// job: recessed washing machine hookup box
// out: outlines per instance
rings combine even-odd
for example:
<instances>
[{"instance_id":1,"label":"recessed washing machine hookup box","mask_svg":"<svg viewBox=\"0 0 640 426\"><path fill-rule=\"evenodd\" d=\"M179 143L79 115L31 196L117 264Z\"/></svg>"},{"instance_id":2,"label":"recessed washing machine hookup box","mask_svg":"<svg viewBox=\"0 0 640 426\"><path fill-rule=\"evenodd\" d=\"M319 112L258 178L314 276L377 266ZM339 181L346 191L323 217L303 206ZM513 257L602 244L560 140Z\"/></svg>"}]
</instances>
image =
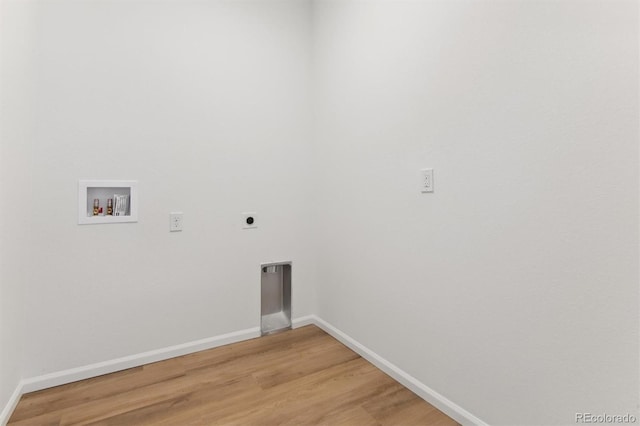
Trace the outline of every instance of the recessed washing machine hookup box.
<instances>
[{"instance_id":1,"label":"recessed washing machine hookup box","mask_svg":"<svg viewBox=\"0 0 640 426\"><path fill-rule=\"evenodd\" d=\"M284 262L280 263L271 263L261 265L261 335L271 334L280 331L291 329L291 272L292 268L291 262Z\"/></svg>"}]
</instances>

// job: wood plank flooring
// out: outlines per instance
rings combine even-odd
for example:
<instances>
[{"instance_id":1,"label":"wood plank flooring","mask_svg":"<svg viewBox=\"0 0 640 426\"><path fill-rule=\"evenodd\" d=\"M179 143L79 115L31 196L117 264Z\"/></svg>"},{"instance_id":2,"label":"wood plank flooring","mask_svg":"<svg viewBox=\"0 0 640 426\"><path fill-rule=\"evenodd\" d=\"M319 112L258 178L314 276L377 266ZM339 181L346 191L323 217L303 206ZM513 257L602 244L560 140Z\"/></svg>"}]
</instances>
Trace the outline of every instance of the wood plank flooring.
<instances>
[{"instance_id":1,"label":"wood plank flooring","mask_svg":"<svg viewBox=\"0 0 640 426\"><path fill-rule=\"evenodd\" d=\"M23 395L9 422L11 426L30 425L254 425L260 426L281 425L457 425L454 421L421 399L323 331L313 325L298 329L200 352L28 394Z\"/></svg>"}]
</instances>

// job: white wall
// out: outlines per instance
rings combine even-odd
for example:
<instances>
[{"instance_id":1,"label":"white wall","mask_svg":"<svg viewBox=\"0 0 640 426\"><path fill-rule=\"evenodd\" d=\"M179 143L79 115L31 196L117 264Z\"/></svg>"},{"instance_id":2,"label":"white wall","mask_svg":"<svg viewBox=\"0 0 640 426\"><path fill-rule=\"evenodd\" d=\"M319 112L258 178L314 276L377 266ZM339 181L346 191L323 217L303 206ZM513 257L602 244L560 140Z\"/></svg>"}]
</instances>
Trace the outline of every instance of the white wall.
<instances>
[{"instance_id":1,"label":"white wall","mask_svg":"<svg viewBox=\"0 0 640 426\"><path fill-rule=\"evenodd\" d=\"M38 71L36 81L37 103L33 192L34 208L29 217L32 231L32 267L26 292L26 324L29 334L25 347L25 378L249 328L259 326L260 262L293 260L293 317L314 313L314 274L306 219L309 193L305 182L309 171L309 3L292 0L260 1L60 1L37 2L37 36L32 49ZM137 224L77 226L77 180L81 178L139 180L140 218ZM241 231L240 212L258 211L259 229ZM169 233L168 212L184 211L184 232Z\"/></svg>"},{"instance_id":2,"label":"white wall","mask_svg":"<svg viewBox=\"0 0 640 426\"><path fill-rule=\"evenodd\" d=\"M5 408L21 377L22 369L22 344L24 333L23 298L26 281L26 271L30 268L28 239L29 229L31 166L33 119L32 84L33 78L33 68L30 55L30 49L33 33L33 6L31 2L1 0L0 5L0 411Z\"/></svg>"},{"instance_id":3,"label":"white wall","mask_svg":"<svg viewBox=\"0 0 640 426\"><path fill-rule=\"evenodd\" d=\"M279 1L26 1L1 0L2 78L1 191L0 348L0 405L5 403L20 377L31 377L259 325L259 263L267 261L294 260L294 316L316 313L443 395L491 424L573 424L576 411L619 413L637 410L638 348L638 9L634 1L359 1L351 0ZM81 178L138 179L140 187L140 220L137 224L77 226L77 180ZM435 167L435 194L418 192L418 169ZM239 212L259 211L260 229L240 231ZM168 212L185 212L185 231L168 233ZM314 98L315 121L310 120L309 105Z\"/></svg>"},{"instance_id":4,"label":"white wall","mask_svg":"<svg viewBox=\"0 0 640 426\"><path fill-rule=\"evenodd\" d=\"M320 198L318 204L326 218L320 230L319 315L459 405L491 424L575 424L575 412L638 413L638 7L635 1L318 1L314 3L317 93ZM435 168L435 193L422 195L418 190L419 168Z\"/></svg>"}]
</instances>

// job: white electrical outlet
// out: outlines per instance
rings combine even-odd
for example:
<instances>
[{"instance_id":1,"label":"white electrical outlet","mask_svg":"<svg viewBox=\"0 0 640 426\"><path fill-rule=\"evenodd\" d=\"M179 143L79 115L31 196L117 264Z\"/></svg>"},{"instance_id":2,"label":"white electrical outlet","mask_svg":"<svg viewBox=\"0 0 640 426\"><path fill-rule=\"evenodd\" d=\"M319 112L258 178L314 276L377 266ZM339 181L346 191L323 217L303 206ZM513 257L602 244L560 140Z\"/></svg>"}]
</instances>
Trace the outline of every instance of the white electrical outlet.
<instances>
[{"instance_id":1,"label":"white electrical outlet","mask_svg":"<svg viewBox=\"0 0 640 426\"><path fill-rule=\"evenodd\" d=\"M254 212L244 212L240 214L242 219L241 225L242 223L242 229L253 229L257 228L257 214Z\"/></svg>"},{"instance_id":2,"label":"white electrical outlet","mask_svg":"<svg viewBox=\"0 0 640 426\"><path fill-rule=\"evenodd\" d=\"M433 174L433 168L426 168L421 170L421 192L426 193L430 193L434 191Z\"/></svg>"},{"instance_id":3,"label":"white electrical outlet","mask_svg":"<svg viewBox=\"0 0 640 426\"><path fill-rule=\"evenodd\" d=\"M178 232L183 230L183 213L181 212L172 212L169 214L170 222L170 232Z\"/></svg>"}]
</instances>

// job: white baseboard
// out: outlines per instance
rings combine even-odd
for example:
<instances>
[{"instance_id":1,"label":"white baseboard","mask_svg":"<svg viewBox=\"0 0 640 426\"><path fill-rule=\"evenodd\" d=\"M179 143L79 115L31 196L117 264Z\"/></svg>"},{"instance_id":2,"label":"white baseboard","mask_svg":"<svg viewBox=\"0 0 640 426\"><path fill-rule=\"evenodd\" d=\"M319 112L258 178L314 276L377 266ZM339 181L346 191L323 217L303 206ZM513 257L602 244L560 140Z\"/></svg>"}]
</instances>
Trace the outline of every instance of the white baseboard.
<instances>
[{"instance_id":1,"label":"white baseboard","mask_svg":"<svg viewBox=\"0 0 640 426\"><path fill-rule=\"evenodd\" d=\"M239 331L155 350L102 362L21 380L9 401L0 414L0 425L5 426L19 401L22 394L36 391L85 379L111 373L200 351L255 338L260 336L260 329L256 327ZM305 316L292 320L292 327L297 328L315 323L315 316Z\"/></svg>"},{"instance_id":2,"label":"white baseboard","mask_svg":"<svg viewBox=\"0 0 640 426\"><path fill-rule=\"evenodd\" d=\"M44 375L21 380L9 401L0 414L0 425L6 425L22 394L40 390L147 364L250 339L260 337L260 331L258 327L252 328L133 355ZM330 324L314 315L310 315L292 320L293 328L314 324L319 327L425 400L455 420L464 425L488 426L487 424L405 372Z\"/></svg>"},{"instance_id":3,"label":"white baseboard","mask_svg":"<svg viewBox=\"0 0 640 426\"><path fill-rule=\"evenodd\" d=\"M316 317L313 315L310 315L298 318L292 320L292 326L294 329L297 328L309 325L316 324Z\"/></svg>"},{"instance_id":4,"label":"white baseboard","mask_svg":"<svg viewBox=\"0 0 640 426\"><path fill-rule=\"evenodd\" d=\"M14 391L6 405L0 414L0 425L5 426L18 403L22 394L24 393L23 390L22 381L20 381L16 387L15 391Z\"/></svg>"},{"instance_id":5,"label":"white baseboard","mask_svg":"<svg viewBox=\"0 0 640 426\"><path fill-rule=\"evenodd\" d=\"M22 392L26 393L44 389L118 371L164 360L196 352L258 337L261 335L258 327L252 328L208 338L128 356L44 375L23 380Z\"/></svg>"},{"instance_id":6,"label":"white baseboard","mask_svg":"<svg viewBox=\"0 0 640 426\"><path fill-rule=\"evenodd\" d=\"M464 425L489 426L484 422L475 416L399 368L324 320L314 316L314 324L322 329L397 381L423 399L456 421Z\"/></svg>"}]
</instances>

